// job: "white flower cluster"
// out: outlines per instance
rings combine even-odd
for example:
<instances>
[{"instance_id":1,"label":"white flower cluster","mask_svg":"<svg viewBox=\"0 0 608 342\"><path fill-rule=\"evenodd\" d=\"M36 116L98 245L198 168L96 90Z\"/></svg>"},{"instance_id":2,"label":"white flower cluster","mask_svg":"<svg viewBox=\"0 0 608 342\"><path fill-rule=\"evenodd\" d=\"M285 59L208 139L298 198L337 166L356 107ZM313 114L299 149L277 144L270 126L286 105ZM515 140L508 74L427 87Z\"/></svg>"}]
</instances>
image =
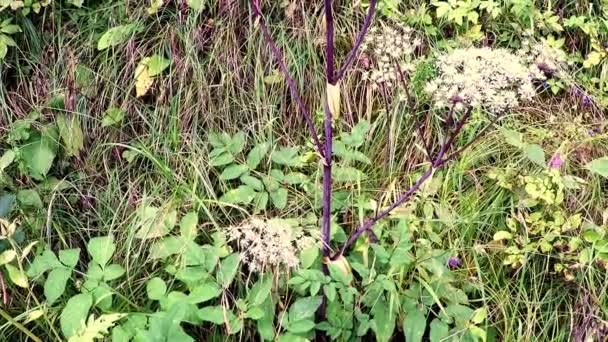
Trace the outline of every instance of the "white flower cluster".
<instances>
[{"instance_id":1,"label":"white flower cluster","mask_svg":"<svg viewBox=\"0 0 608 342\"><path fill-rule=\"evenodd\" d=\"M529 40L522 41L522 48L518 50L518 53L531 67L535 71L541 75L539 78L546 76L550 76L558 73L566 68L566 55L564 51L550 46L546 39L535 44L531 44Z\"/></svg>"},{"instance_id":2,"label":"white flower cluster","mask_svg":"<svg viewBox=\"0 0 608 342\"><path fill-rule=\"evenodd\" d=\"M372 86L376 88L381 85L390 88L398 84L402 76L407 74L415 68L410 62L416 48L422 44L422 40L416 36L414 31L409 27L399 24L392 25L383 25L380 27L372 27L366 37L360 49L372 60L368 71L364 73L363 78L372 81Z\"/></svg>"},{"instance_id":3,"label":"white flower cluster","mask_svg":"<svg viewBox=\"0 0 608 342\"><path fill-rule=\"evenodd\" d=\"M242 260L249 268L253 272L262 272L268 267L284 267L288 269L297 267L299 263L298 253L301 251L313 245L316 241L311 237L306 235L301 231L295 233L291 226L284 221L276 219L263 219L254 217L249 220L243 222L239 225L226 228L226 231L229 241L235 241L240 251Z\"/></svg>"},{"instance_id":4,"label":"white flower cluster","mask_svg":"<svg viewBox=\"0 0 608 342\"><path fill-rule=\"evenodd\" d=\"M485 47L483 48L475 48L457 49L448 54L439 57L437 63L437 78L426 85L425 90L432 98L437 108L445 108L454 105L456 110L461 110L467 105L477 108L481 107L493 113L497 114L517 106L523 101L530 100L536 93L534 81L543 77L536 66L532 68L521 57L505 49L493 49Z\"/></svg>"}]
</instances>

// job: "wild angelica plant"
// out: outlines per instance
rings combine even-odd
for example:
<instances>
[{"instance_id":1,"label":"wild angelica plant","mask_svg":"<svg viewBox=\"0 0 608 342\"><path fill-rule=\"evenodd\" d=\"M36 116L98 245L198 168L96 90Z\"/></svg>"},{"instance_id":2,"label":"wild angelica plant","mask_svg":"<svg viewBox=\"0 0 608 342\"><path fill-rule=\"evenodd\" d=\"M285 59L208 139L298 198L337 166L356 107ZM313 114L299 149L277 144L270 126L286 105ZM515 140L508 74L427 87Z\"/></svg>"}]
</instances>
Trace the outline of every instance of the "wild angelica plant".
<instances>
[{"instance_id":1,"label":"wild angelica plant","mask_svg":"<svg viewBox=\"0 0 608 342\"><path fill-rule=\"evenodd\" d=\"M386 217L394 210L410 200L425 182L438 170L457 157L484 134L498 119L498 115L468 143L456 151L452 151L458 136L471 116L473 108L461 99L457 97L451 99L450 109L444 120L448 122L446 136L439 146L434 148L423 141L428 159L429 167L410 188L402 193L395 202L385 209L364 220L363 224L353 231L345 242L332 253L332 247L330 243L331 201L333 186L332 178L333 148L333 119L339 115L333 112L339 109L340 82L353 63L364 42L374 16L376 7L376 0L370 0L368 10L361 28L355 40L353 47L347 55L341 67L336 69L335 60L334 29L334 22L332 0L324 0L324 11L326 27L325 38L325 56L326 60L325 73L327 88L324 104L324 134L322 143L309 111L306 107L291 75L285 63L283 54L273 39L263 16L259 0L252 0L251 4L254 16L258 22L264 38L272 53L286 82L292 96L298 105L302 116L307 126L323 165L322 181L323 185L321 235L322 242L323 272L328 273L327 265L342 258L351 246L366 232L372 240L376 240L371 229L377 222ZM419 138L424 139L424 127L418 123L417 128ZM456 106L463 106L463 111L455 111ZM409 108L412 113L414 108ZM456 117L459 112L460 116Z\"/></svg>"}]
</instances>

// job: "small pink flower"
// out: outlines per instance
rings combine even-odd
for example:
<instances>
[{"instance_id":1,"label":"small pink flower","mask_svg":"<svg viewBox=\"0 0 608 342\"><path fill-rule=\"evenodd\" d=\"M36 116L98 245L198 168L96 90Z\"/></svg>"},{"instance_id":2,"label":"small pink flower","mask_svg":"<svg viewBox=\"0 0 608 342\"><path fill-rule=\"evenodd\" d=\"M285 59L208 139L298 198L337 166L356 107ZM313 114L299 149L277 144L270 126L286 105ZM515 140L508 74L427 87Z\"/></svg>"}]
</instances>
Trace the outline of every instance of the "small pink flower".
<instances>
[{"instance_id":1,"label":"small pink flower","mask_svg":"<svg viewBox=\"0 0 608 342\"><path fill-rule=\"evenodd\" d=\"M549 168L553 169L557 169L561 168L564 163L564 161L561 157L560 153L559 152L555 152L553 156L551 158L548 164Z\"/></svg>"}]
</instances>

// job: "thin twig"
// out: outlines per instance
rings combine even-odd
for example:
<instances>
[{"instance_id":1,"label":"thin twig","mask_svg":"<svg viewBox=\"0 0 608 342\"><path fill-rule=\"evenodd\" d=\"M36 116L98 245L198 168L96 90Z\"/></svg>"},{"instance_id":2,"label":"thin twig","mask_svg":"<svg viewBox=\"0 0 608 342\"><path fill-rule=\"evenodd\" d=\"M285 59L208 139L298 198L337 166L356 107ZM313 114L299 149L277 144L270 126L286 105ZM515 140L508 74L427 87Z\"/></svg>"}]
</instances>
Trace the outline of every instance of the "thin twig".
<instances>
[{"instance_id":1,"label":"thin twig","mask_svg":"<svg viewBox=\"0 0 608 342\"><path fill-rule=\"evenodd\" d=\"M348 54L343 64L339 69L335 77L335 80L339 80L342 79L346 71L350 67L354 60L364 40L371 25L372 21L375 11L376 4L376 0L370 0L368 11L365 18L361 29L359 32L354 45L350 52Z\"/></svg>"},{"instance_id":2,"label":"thin twig","mask_svg":"<svg viewBox=\"0 0 608 342\"><path fill-rule=\"evenodd\" d=\"M5 307L6 306L7 306L9 301L8 292L5 284L4 279L2 272L0 272L0 285L2 292L2 301Z\"/></svg>"},{"instance_id":3,"label":"thin twig","mask_svg":"<svg viewBox=\"0 0 608 342\"><path fill-rule=\"evenodd\" d=\"M259 18L259 22L265 41L270 47L274 58L279 66L279 68L285 79L292 96L297 103L304 119L308 127L317 150L322 157L324 153L323 145L321 143L311 115L298 91L295 81L291 75L285 64L283 54L272 38L267 25L260 11L258 0L252 0L252 5L255 17Z\"/></svg>"},{"instance_id":4,"label":"thin twig","mask_svg":"<svg viewBox=\"0 0 608 342\"><path fill-rule=\"evenodd\" d=\"M2 309L0 309L0 316L1 316L18 329L34 341L37 342L42 342L42 340L35 335L28 329L25 326L18 322L6 312Z\"/></svg>"}]
</instances>

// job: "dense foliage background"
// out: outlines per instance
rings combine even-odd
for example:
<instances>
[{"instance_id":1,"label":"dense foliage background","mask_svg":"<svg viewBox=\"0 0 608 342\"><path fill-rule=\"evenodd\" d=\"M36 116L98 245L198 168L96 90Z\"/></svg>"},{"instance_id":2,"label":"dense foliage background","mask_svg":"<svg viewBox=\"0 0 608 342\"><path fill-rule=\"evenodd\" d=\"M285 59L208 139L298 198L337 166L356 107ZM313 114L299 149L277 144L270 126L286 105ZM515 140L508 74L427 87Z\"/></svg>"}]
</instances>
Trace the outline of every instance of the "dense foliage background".
<instances>
[{"instance_id":1,"label":"dense foliage background","mask_svg":"<svg viewBox=\"0 0 608 342\"><path fill-rule=\"evenodd\" d=\"M337 87L327 87L323 1L155 0L148 1L112 0L0 0L0 341L84 341L305 340L508 341L604 341L608 336L608 111L608 0L465 0L431 1L377 0L371 33ZM322 127L325 100L333 113L333 184L330 243L323 245L321 230L323 163L301 115L300 107L264 36L252 3L258 8L317 127ZM454 141L454 151L407 202L375 225L334 261L322 257L324 247L337 254L356 228L387 207L424 175L430 160L467 112L471 116ZM362 25L371 1L334 1L336 60L345 60ZM455 79L464 85L457 100L450 96ZM528 65L543 74L530 78Z\"/></svg>"}]
</instances>

